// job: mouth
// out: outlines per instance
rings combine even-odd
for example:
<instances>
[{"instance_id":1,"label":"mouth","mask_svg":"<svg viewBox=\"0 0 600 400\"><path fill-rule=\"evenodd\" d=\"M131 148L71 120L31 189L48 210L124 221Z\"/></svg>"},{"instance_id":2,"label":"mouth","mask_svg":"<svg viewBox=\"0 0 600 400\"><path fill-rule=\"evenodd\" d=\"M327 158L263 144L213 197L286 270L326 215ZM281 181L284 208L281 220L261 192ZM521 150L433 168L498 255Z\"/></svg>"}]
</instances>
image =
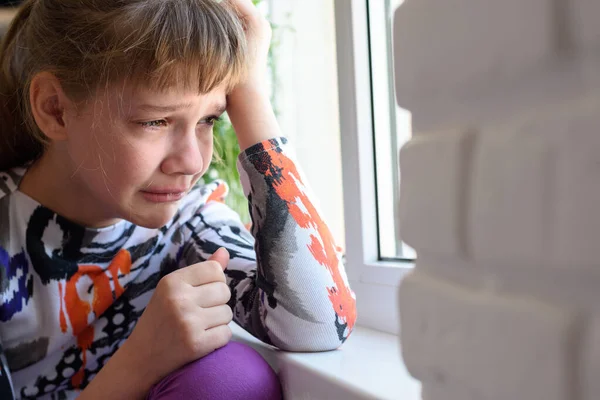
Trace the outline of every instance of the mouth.
<instances>
[{"instance_id":1,"label":"mouth","mask_svg":"<svg viewBox=\"0 0 600 400\"><path fill-rule=\"evenodd\" d=\"M173 188L169 189L150 189L141 191L142 194L147 201L154 203L169 203L176 202L180 200L187 194L188 190L187 188Z\"/></svg>"}]
</instances>

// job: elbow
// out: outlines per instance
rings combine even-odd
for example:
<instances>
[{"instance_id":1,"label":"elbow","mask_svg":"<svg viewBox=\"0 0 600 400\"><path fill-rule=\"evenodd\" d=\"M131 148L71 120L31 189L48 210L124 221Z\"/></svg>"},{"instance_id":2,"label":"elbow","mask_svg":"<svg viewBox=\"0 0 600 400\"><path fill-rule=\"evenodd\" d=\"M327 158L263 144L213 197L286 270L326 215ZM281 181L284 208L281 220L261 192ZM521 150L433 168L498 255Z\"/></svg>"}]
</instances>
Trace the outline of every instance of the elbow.
<instances>
[{"instance_id":1,"label":"elbow","mask_svg":"<svg viewBox=\"0 0 600 400\"><path fill-rule=\"evenodd\" d=\"M327 317L303 327L288 325L288 329L272 341L274 345L282 351L293 352L325 352L337 350L341 348L351 335L354 329L356 318L356 311L353 307L350 314L351 318L346 318L341 316L336 313L334 319L331 314L327 313Z\"/></svg>"},{"instance_id":2,"label":"elbow","mask_svg":"<svg viewBox=\"0 0 600 400\"><path fill-rule=\"evenodd\" d=\"M292 314L273 313L271 318L264 320L266 330L270 344L283 351L294 352L323 352L337 350L348 340L352 333L356 324L357 317L356 298L354 293L346 286L342 286L344 290L329 289L329 294L319 299L320 306L313 307L309 309L301 309Z\"/></svg>"}]
</instances>

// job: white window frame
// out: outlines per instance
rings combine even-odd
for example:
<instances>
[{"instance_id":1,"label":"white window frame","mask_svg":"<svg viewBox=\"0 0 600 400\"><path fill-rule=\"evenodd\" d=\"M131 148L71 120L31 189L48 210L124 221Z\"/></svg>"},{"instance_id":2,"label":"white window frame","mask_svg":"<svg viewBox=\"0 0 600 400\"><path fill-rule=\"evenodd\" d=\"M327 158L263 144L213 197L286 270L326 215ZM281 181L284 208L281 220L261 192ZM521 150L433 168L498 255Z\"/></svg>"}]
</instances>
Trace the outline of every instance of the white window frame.
<instances>
[{"instance_id":1,"label":"white window frame","mask_svg":"<svg viewBox=\"0 0 600 400\"><path fill-rule=\"evenodd\" d=\"M375 168L371 73L370 62L367 0L335 0L337 57L340 117L345 229L346 239L346 268L350 282L357 296L358 316L358 324L371 328L397 334L399 333L398 303L396 294L402 277L414 267L412 262L381 261L379 257L376 186L375 181L376 172Z\"/></svg>"}]
</instances>

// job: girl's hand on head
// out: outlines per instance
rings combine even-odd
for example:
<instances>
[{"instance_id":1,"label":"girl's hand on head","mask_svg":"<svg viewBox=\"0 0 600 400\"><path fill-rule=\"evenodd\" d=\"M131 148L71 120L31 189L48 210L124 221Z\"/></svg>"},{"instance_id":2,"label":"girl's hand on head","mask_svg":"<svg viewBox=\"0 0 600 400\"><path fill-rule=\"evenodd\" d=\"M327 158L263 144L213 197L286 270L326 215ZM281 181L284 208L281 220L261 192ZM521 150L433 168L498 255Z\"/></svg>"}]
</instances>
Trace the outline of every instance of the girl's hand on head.
<instances>
[{"instance_id":1,"label":"girl's hand on head","mask_svg":"<svg viewBox=\"0 0 600 400\"><path fill-rule=\"evenodd\" d=\"M241 84L246 84L255 85L259 87L266 87L267 69L268 54L271 40L272 32L270 24L254 5L251 0L226 0L233 6L243 24L246 35L249 56L248 75L246 81Z\"/></svg>"},{"instance_id":2,"label":"girl's hand on head","mask_svg":"<svg viewBox=\"0 0 600 400\"><path fill-rule=\"evenodd\" d=\"M224 271L229 260L229 253L222 247L210 257L208 261L192 265L173 272L162 278L130 337L125 343L140 370L153 384L180 367L202 357L227 344L231 337L231 331L228 325L232 319L232 310L227 304L232 294L226 283Z\"/></svg>"},{"instance_id":3,"label":"girl's hand on head","mask_svg":"<svg viewBox=\"0 0 600 400\"><path fill-rule=\"evenodd\" d=\"M268 53L272 34L270 24L260 13L250 0L226 0L236 9L239 17L243 22L247 40L249 56L248 74L245 80L237 85L228 96L228 102L227 111L236 133L241 150L245 150L251 146L265 140L282 136L271 104L267 81L267 67Z\"/></svg>"}]
</instances>

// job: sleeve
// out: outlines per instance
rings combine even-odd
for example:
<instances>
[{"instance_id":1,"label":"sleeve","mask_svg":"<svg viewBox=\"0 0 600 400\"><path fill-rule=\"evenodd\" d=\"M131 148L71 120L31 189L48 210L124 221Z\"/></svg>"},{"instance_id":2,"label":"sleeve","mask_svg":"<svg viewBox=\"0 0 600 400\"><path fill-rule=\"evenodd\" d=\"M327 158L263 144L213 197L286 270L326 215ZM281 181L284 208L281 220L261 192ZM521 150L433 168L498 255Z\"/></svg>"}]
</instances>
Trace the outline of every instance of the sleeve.
<instances>
[{"instance_id":1,"label":"sleeve","mask_svg":"<svg viewBox=\"0 0 600 400\"><path fill-rule=\"evenodd\" d=\"M211 201L199 209L185 260L187 264L204 260L220 247L228 248L231 258L229 265L225 272L232 294L230 305L234 312L234 321L262 341L288 351L324 351L338 348L350 335L356 320L355 294L350 289L342 261L341 250L337 247L329 229L317 211L313 198L287 146L287 139L281 138L263 142L253 146L240 155L238 164L245 193L248 199L252 223L251 234L244 226L235 212L220 202Z\"/></svg>"},{"instance_id":2,"label":"sleeve","mask_svg":"<svg viewBox=\"0 0 600 400\"><path fill-rule=\"evenodd\" d=\"M7 362L1 342L0 343L0 399L5 400L15 400L16 398L13 390L12 383L8 366Z\"/></svg>"}]
</instances>

